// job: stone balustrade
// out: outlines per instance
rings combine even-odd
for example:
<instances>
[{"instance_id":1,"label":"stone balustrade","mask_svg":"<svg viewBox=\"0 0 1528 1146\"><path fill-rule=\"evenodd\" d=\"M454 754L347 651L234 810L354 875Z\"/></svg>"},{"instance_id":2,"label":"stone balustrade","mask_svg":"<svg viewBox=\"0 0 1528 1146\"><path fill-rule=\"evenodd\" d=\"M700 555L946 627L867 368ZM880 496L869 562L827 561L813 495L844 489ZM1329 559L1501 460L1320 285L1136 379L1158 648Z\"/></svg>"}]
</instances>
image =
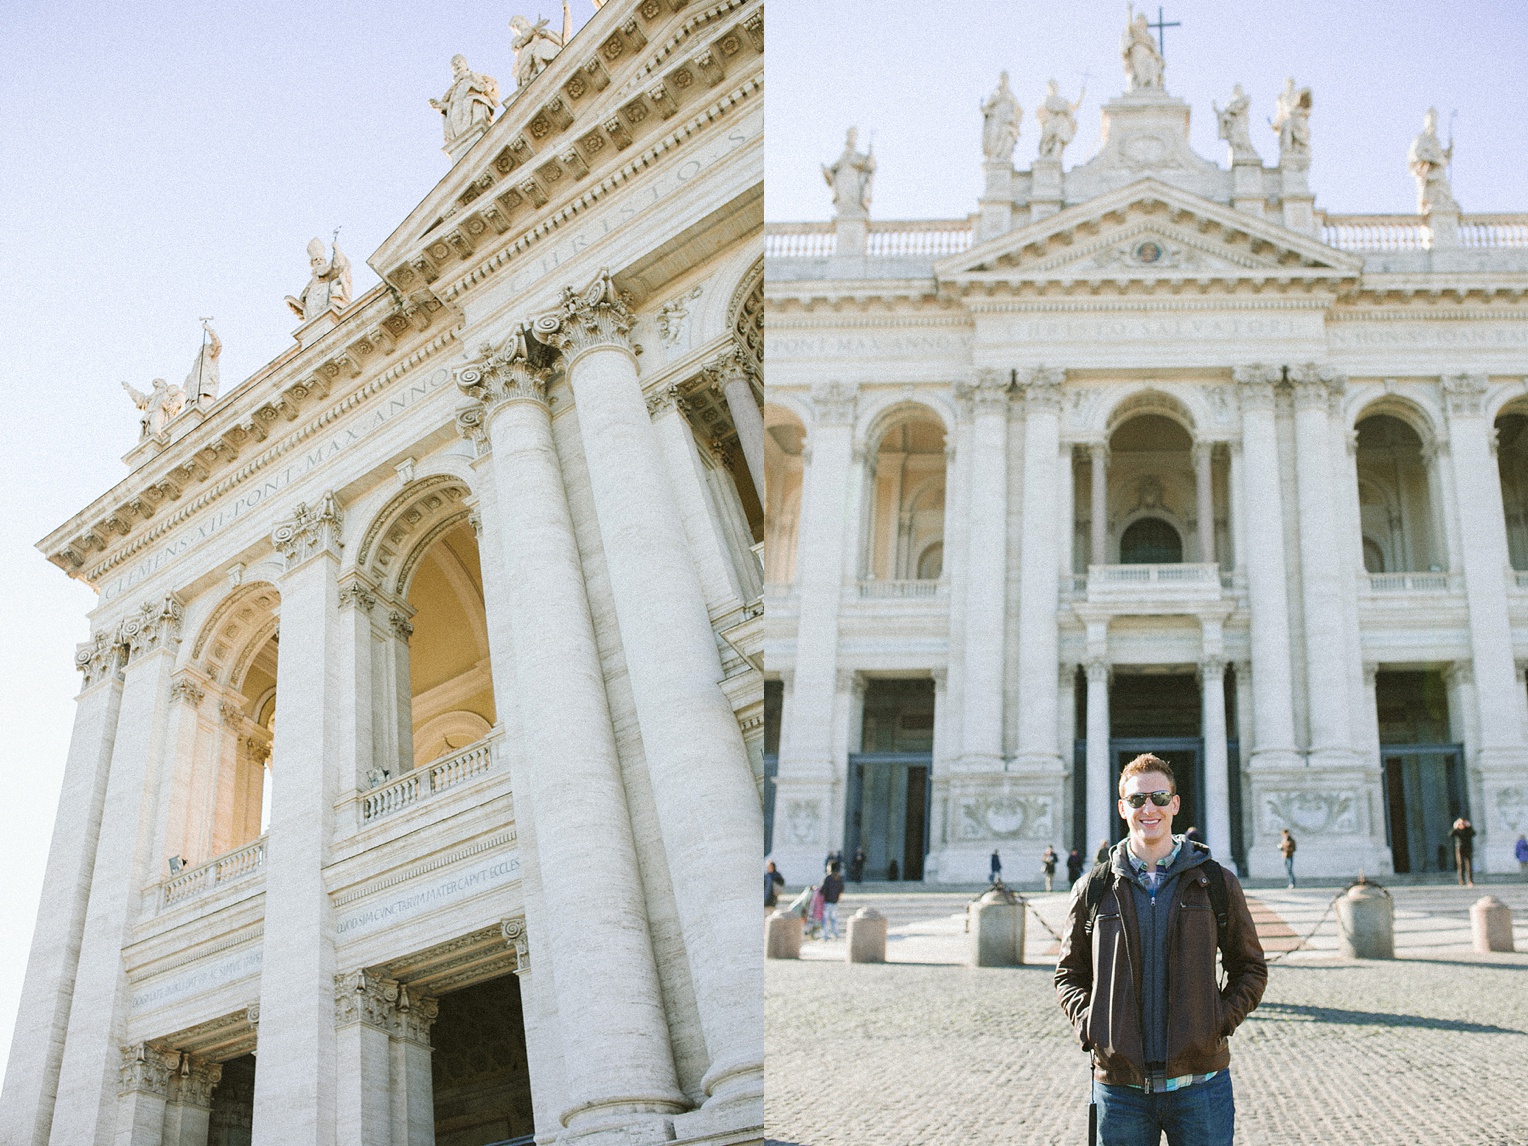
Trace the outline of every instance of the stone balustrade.
<instances>
[{"instance_id":1,"label":"stone balustrade","mask_svg":"<svg viewBox=\"0 0 1528 1146\"><path fill-rule=\"evenodd\" d=\"M399 778L363 794L361 802L361 819L363 824L368 824L423 801L432 795L463 783L487 772L496 764L499 754L499 738L494 735L423 767L416 768Z\"/></svg>"},{"instance_id":2,"label":"stone balustrade","mask_svg":"<svg viewBox=\"0 0 1528 1146\"><path fill-rule=\"evenodd\" d=\"M945 582L937 579L908 579L902 580L865 578L858 581L858 597L866 599L932 599L943 595Z\"/></svg>"},{"instance_id":3,"label":"stone balustrade","mask_svg":"<svg viewBox=\"0 0 1528 1146\"><path fill-rule=\"evenodd\" d=\"M973 228L968 220L909 222L885 221L868 223L865 253L867 257L941 257L967 250L973 242ZM766 227L766 258L819 258L832 256L836 251L836 237L833 223L801 223L797 224L772 224Z\"/></svg>"},{"instance_id":4,"label":"stone balustrade","mask_svg":"<svg viewBox=\"0 0 1528 1146\"><path fill-rule=\"evenodd\" d=\"M1179 604L1190 605L1220 599L1225 588L1220 567L1215 563L1169 563L1151 564L1089 565L1086 581L1087 600L1091 603L1110 604L1126 604L1149 600L1155 602L1166 600Z\"/></svg>"},{"instance_id":5,"label":"stone balustrade","mask_svg":"<svg viewBox=\"0 0 1528 1146\"><path fill-rule=\"evenodd\" d=\"M266 853L266 837L263 835L251 843L185 871L161 884L160 907L166 908L252 874L264 866Z\"/></svg>"},{"instance_id":6,"label":"stone balustrade","mask_svg":"<svg viewBox=\"0 0 1528 1146\"><path fill-rule=\"evenodd\" d=\"M1422 572L1368 573L1364 576L1368 591L1374 593L1433 593L1454 591L1462 588L1457 575L1439 571Z\"/></svg>"},{"instance_id":7,"label":"stone balustrade","mask_svg":"<svg viewBox=\"0 0 1528 1146\"><path fill-rule=\"evenodd\" d=\"M1322 241L1338 249L1359 252L1416 251L1430 249L1432 243L1431 230L1421 216L1395 215L1328 215L1322 228ZM1518 214L1466 215L1461 217L1458 232L1459 247L1473 249L1528 249L1528 215Z\"/></svg>"}]
</instances>

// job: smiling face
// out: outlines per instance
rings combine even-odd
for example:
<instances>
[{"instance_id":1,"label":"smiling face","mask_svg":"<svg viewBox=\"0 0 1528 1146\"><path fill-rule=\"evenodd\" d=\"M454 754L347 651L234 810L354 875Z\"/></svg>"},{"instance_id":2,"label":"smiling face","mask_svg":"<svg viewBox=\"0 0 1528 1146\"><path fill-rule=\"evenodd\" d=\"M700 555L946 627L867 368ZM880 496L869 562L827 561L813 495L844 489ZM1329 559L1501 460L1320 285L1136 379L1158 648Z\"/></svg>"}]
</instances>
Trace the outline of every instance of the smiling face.
<instances>
[{"instance_id":1,"label":"smiling face","mask_svg":"<svg viewBox=\"0 0 1528 1146\"><path fill-rule=\"evenodd\" d=\"M1174 784L1170 778L1160 772L1142 771L1129 776L1124 781L1118 806L1120 814L1127 822L1133 843L1150 848L1170 839L1172 820L1180 809L1180 797L1174 794L1169 804L1160 808L1148 799L1139 808L1132 808L1125 798L1133 794L1147 794L1160 791L1174 791Z\"/></svg>"}]
</instances>

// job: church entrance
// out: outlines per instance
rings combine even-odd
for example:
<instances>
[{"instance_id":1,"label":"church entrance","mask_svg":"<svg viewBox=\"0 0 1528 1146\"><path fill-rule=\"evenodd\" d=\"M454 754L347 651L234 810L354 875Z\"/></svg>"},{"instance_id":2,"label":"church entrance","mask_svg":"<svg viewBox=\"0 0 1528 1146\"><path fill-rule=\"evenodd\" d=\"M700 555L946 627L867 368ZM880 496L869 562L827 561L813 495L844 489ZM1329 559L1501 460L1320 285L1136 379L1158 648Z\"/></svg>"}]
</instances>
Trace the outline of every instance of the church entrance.
<instances>
[{"instance_id":1,"label":"church entrance","mask_svg":"<svg viewBox=\"0 0 1528 1146\"><path fill-rule=\"evenodd\" d=\"M1149 751L1172 765L1181 807L1172 824L1175 834L1197 825L1202 839L1205 833L1203 796L1204 758L1201 716L1201 691L1196 677L1190 673L1134 673L1117 671L1110 689L1110 759L1112 771L1111 793L1117 791L1121 770L1136 756ZM1117 814L1111 818L1111 842L1118 842L1128 832L1125 822Z\"/></svg>"},{"instance_id":2,"label":"church entrance","mask_svg":"<svg viewBox=\"0 0 1528 1146\"><path fill-rule=\"evenodd\" d=\"M221 1077L213 1091L208 1126L208 1146L250 1146L252 1138L253 1103L256 1066L256 1056L252 1053L247 1053L223 1063Z\"/></svg>"},{"instance_id":3,"label":"church entrance","mask_svg":"<svg viewBox=\"0 0 1528 1146\"><path fill-rule=\"evenodd\" d=\"M439 1014L431 1031L433 1085L436 1146L527 1146L534 1141L533 1112L524 1036L523 1013L518 979L511 973L439 996Z\"/></svg>"},{"instance_id":4,"label":"church entrance","mask_svg":"<svg viewBox=\"0 0 1528 1146\"><path fill-rule=\"evenodd\" d=\"M847 862L859 847L865 851L864 879L868 881L922 880L930 833L932 750L934 715L933 681L925 680L870 681L865 694L861 752L849 755L844 854Z\"/></svg>"},{"instance_id":5,"label":"church entrance","mask_svg":"<svg viewBox=\"0 0 1528 1146\"><path fill-rule=\"evenodd\" d=\"M1463 745L1451 742L1447 686L1441 671L1381 671L1376 678L1376 699L1384 777L1385 824L1395 872L1400 874L1453 872L1453 851L1448 834L1456 817L1469 816L1463 764Z\"/></svg>"}]
</instances>

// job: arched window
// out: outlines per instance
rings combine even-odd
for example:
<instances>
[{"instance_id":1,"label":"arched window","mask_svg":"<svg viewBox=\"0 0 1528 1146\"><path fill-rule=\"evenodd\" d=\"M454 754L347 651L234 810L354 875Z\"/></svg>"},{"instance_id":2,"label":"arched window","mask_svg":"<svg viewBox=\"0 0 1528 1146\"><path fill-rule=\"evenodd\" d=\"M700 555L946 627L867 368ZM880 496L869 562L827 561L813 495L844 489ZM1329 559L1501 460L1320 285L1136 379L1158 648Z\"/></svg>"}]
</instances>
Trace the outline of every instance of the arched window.
<instances>
[{"instance_id":1,"label":"arched window","mask_svg":"<svg viewBox=\"0 0 1528 1146\"><path fill-rule=\"evenodd\" d=\"M1164 519L1153 517L1142 517L1126 528L1120 540L1121 564L1166 564L1182 562L1182 540L1177 530Z\"/></svg>"},{"instance_id":2,"label":"arched window","mask_svg":"<svg viewBox=\"0 0 1528 1146\"><path fill-rule=\"evenodd\" d=\"M942 574L942 542L936 542L925 549L919 558L917 568L917 579L922 580L938 580Z\"/></svg>"}]
</instances>

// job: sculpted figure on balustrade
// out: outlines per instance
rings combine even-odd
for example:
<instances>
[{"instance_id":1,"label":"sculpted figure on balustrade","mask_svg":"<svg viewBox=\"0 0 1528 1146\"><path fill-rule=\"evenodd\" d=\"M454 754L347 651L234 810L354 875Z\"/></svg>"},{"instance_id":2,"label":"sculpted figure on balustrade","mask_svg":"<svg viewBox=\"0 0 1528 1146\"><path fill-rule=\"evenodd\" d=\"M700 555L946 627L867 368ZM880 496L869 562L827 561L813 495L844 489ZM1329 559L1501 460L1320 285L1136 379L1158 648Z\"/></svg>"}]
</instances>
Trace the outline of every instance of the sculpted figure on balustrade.
<instances>
[{"instance_id":1,"label":"sculpted figure on balustrade","mask_svg":"<svg viewBox=\"0 0 1528 1146\"><path fill-rule=\"evenodd\" d=\"M514 33L511 46L515 54L514 73L517 90L523 89L559 54L571 33L571 17L567 0L563 2L563 26L561 34L551 31L546 18L539 18L534 22L522 15L512 17L509 24Z\"/></svg>"},{"instance_id":2,"label":"sculpted figure on balustrade","mask_svg":"<svg viewBox=\"0 0 1528 1146\"><path fill-rule=\"evenodd\" d=\"M1448 172L1452 154L1452 143L1445 147L1438 138L1437 131L1438 114L1435 108L1429 108L1424 117L1423 129L1414 139L1408 152L1408 166L1417 181L1419 214L1427 215L1435 211L1456 212L1459 206L1452 193Z\"/></svg>"},{"instance_id":3,"label":"sculpted figure on balustrade","mask_svg":"<svg viewBox=\"0 0 1528 1146\"><path fill-rule=\"evenodd\" d=\"M1296 166L1308 166L1310 153L1309 117L1312 109L1311 88L1297 88L1295 79L1289 76L1277 100L1276 111L1270 125L1279 135L1281 165Z\"/></svg>"},{"instance_id":4,"label":"sculpted figure on balustrade","mask_svg":"<svg viewBox=\"0 0 1528 1146\"><path fill-rule=\"evenodd\" d=\"M1036 112L1041 127L1040 158L1060 160L1065 147L1075 138L1077 127L1075 115L1085 95L1085 88L1076 102L1070 102L1060 95L1056 81L1052 79L1047 82L1047 96Z\"/></svg>"},{"instance_id":5,"label":"sculpted figure on balustrade","mask_svg":"<svg viewBox=\"0 0 1528 1146\"><path fill-rule=\"evenodd\" d=\"M1240 83L1233 86L1232 98L1224 109L1212 103L1219 125L1218 137L1229 144L1232 164L1246 162L1259 163L1260 159L1251 141L1249 123L1250 98L1244 93Z\"/></svg>"},{"instance_id":6,"label":"sculpted figure on balustrade","mask_svg":"<svg viewBox=\"0 0 1528 1146\"><path fill-rule=\"evenodd\" d=\"M351 300L352 279L350 262L337 246L333 244L331 257L325 258L324 244L317 237L306 246L311 270L309 282L298 297L287 296L285 301L298 317L307 320L315 317L331 307L344 308Z\"/></svg>"},{"instance_id":7,"label":"sculpted figure on balustrade","mask_svg":"<svg viewBox=\"0 0 1528 1146\"><path fill-rule=\"evenodd\" d=\"M870 205L875 163L873 156L869 151L861 153L856 150L857 128L852 127L847 130L844 151L833 164L822 168L825 180L832 190L834 213L840 216L866 216Z\"/></svg>"},{"instance_id":8,"label":"sculpted figure on balustrade","mask_svg":"<svg viewBox=\"0 0 1528 1146\"><path fill-rule=\"evenodd\" d=\"M491 124L495 107L500 97L498 83L493 77L471 71L464 56L458 53L451 58L452 83L440 100L429 99L430 106L442 113L445 143L449 145L475 129Z\"/></svg>"},{"instance_id":9,"label":"sculpted figure on balustrade","mask_svg":"<svg viewBox=\"0 0 1528 1146\"><path fill-rule=\"evenodd\" d=\"M124 380L120 384L140 411L141 438L145 439L162 431L183 408L185 395L181 387L168 384L163 378L157 378L152 381L151 392L146 395Z\"/></svg>"},{"instance_id":10,"label":"sculpted figure on balustrade","mask_svg":"<svg viewBox=\"0 0 1528 1146\"><path fill-rule=\"evenodd\" d=\"M1021 108L1010 88L1007 70L1001 72L998 88L980 105L983 116L983 132L982 137L984 158L989 161L1011 161L1020 131Z\"/></svg>"},{"instance_id":11,"label":"sculpted figure on balustrade","mask_svg":"<svg viewBox=\"0 0 1528 1146\"><path fill-rule=\"evenodd\" d=\"M1121 49L1127 80L1127 91L1154 90L1163 90L1165 62L1156 42L1153 38L1145 14L1136 14L1129 24L1123 36Z\"/></svg>"}]
</instances>

